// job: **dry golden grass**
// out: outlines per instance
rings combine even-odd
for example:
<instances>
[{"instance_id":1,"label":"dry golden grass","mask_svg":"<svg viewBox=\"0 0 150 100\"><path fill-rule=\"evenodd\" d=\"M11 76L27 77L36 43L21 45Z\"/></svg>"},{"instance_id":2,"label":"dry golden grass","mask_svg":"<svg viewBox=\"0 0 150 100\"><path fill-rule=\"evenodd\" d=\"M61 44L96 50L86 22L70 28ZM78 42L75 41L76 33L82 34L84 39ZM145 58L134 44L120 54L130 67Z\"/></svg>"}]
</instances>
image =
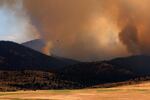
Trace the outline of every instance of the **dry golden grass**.
<instances>
[{"instance_id":1,"label":"dry golden grass","mask_svg":"<svg viewBox=\"0 0 150 100\"><path fill-rule=\"evenodd\" d=\"M124 86L113 88L106 88L92 89L74 90L51 90L41 91L27 91L9 92L1 92L0 95L0 100L150 100L150 82L145 82L147 83L138 84L136 85Z\"/></svg>"}]
</instances>

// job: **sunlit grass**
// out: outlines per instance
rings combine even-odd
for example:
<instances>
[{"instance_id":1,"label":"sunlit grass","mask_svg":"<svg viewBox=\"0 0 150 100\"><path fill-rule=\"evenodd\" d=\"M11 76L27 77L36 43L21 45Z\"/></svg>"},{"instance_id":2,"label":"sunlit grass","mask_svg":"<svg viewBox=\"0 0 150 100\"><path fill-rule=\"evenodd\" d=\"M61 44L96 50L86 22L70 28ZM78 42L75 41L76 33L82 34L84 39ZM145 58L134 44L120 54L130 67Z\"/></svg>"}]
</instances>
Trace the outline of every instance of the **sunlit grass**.
<instances>
[{"instance_id":1,"label":"sunlit grass","mask_svg":"<svg viewBox=\"0 0 150 100\"><path fill-rule=\"evenodd\" d=\"M121 91L121 89L112 89L104 88L102 89L97 89L97 92L112 92Z\"/></svg>"},{"instance_id":2,"label":"sunlit grass","mask_svg":"<svg viewBox=\"0 0 150 100\"><path fill-rule=\"evenodd\" d=\"M50 90L46 92L51 93L60 93L67 94L73 92L70 90Z\"/></svg>"},{"instance_id":3,"label":"sunlit grass","mask_svg":"<svg viewBox=\"0 0 150 100\"><path fill-rule=\"evenodd\" d=\"M67 90L45 90L29 91L25 91L7 92L0 92L0 100L122 100L122 98L125 98L127 100L132 100L133 96L134 96L135 99L137 99L142 96L143 100L150 100L150 82L149 85L145 84L137 85L132 85L120 87L108 88L103 88L85 89Z\"/></svg>"}]
</instances>

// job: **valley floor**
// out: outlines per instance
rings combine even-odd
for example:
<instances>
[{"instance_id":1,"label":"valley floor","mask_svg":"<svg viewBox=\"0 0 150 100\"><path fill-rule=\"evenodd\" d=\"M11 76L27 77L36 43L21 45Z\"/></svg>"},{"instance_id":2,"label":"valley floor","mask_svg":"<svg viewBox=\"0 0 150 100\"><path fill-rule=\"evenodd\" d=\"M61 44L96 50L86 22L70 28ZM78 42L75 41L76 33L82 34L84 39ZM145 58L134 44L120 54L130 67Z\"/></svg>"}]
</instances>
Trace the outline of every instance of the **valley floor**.
<instances>
[{"instance_id":1,"label":"valley floor","mask_svg":"<svg viewBox=\"0 0 150 100\"><path fill-rule=\"evenodd\" d=\"M150 100L150 82L145 82L145 83L133 85L128 86L124 86L112 88L104 88L92 89L74 90L57 90L33 91L27 91L9 92L0 92L0 100Z\"/></svg>"}]
</instances>

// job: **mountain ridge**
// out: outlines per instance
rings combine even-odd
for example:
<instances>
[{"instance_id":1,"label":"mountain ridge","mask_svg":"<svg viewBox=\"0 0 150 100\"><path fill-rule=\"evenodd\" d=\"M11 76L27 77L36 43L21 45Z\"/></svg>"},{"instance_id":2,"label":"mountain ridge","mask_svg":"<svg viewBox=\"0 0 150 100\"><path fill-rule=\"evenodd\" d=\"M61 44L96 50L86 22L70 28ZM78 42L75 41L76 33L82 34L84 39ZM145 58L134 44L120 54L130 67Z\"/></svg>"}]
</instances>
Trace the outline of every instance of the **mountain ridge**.
<instances>
[{"instance_id":1,"label":"mountain ridge","mask_svg":"<svg viewBox=\"0 0 150 100\"><path fill-rule=\"evenodd\" d=\"M26 69L26 68L31 70L35 68L37 70L43 70L54 69L60 67L77 63L78 62L73 60L67 59L62 59L49 56L43 54L35 50L33 50L30 48L26 47L14 42L6 41L0 41L0 68L3 69L8 69L13 70L13 69L17 70L22 69Z\"/></svg>"},{"instance_id":2,"label":"mountain ridge","mask_svg":"<svg viewBox=\"0 0 150 100\"><path fill-rule=\"evenodd\" d=\"M45 55L37 51L17 43L12 42L8 41L0 41L0 91L3 90L3 86L7 86L5 87L11 90L11 88L19 90L26 89L75 89L91 87L104 84L121 82L133 80L138 80L138 78L145 77L141 79L149 79L150 74L150 56L139 55L135 56L125 57L116 58L111 60L106 61L88 62L81 62L70 59Z\"/></svg>"}]
</instances>

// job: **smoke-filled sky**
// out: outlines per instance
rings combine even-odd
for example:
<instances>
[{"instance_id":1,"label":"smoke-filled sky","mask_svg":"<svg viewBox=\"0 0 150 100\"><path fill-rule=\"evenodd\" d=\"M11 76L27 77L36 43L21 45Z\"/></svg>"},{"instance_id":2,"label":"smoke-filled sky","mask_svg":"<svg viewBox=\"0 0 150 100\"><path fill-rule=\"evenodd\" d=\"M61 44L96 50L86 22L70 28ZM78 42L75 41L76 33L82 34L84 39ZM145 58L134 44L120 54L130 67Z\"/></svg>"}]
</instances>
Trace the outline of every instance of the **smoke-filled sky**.
<instances>
[{"instance_id":1,"label":"smoke-filled sky","mask_svg":"<svg viewBox=\"0 0 150 100\"><path fill-rule=\"evenodd\" d=\"M7 40L12 40L20 43L26 41L37 38L43 39L47 44L43 48L43 52L48 53L54 54L54 55L82 60L98 60L111 58L121 56L125 56L135 54L150 54L150 46L149 48L150 40L149 38L150 34L150 5L150 0L0 0L0 39Z\"/></svg>"}]
</instances>

